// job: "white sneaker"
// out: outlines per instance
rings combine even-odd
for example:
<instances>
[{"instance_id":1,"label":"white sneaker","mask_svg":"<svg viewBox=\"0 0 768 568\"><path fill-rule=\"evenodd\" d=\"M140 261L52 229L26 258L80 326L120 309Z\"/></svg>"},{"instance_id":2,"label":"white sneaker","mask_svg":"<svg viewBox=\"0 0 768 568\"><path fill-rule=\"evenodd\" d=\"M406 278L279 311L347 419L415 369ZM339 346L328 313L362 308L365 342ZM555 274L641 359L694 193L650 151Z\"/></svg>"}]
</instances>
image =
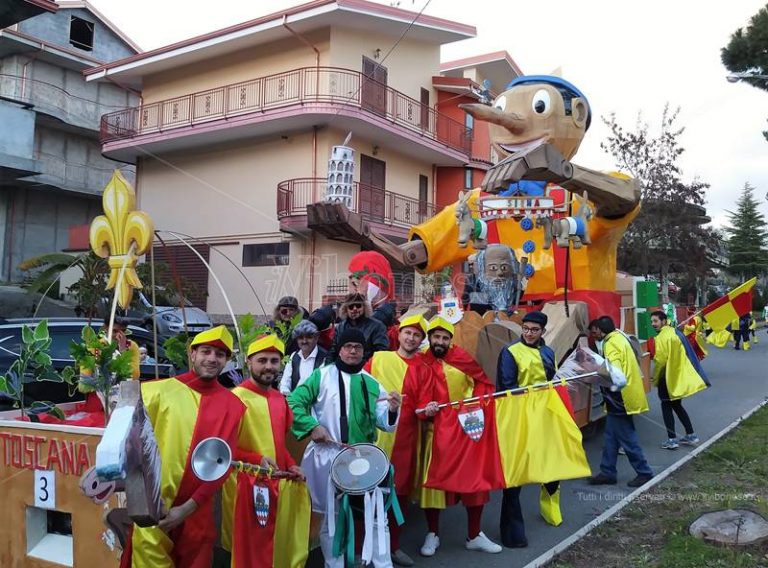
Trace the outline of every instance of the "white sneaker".
<instances>
[{"instance_id":1,"label":"white sneaker","mask_svg":"<svg viewBox=\"0 0 768 568\"><path fill-rule=\"evenodd\" d=\"M485 552L493 554L499 553L503 550L501 546L493 542L485 536L483 532L480 532L477 537L471 540L467 540L465 546L467 550L472 550Z\"/></svg>"},{"instance_id":2,"label":"white sneaker","mask_svg":"<svg viewBox=\"0 0 768 568\"><path fill-rule=\"evenodd\" d=\"M433 532L429 532L426 537L423 545L420 550L420 554L426 557L430 557L434 555L436 551L440 544L440 540L438 536Z\"/></svg>"}]
</instances>

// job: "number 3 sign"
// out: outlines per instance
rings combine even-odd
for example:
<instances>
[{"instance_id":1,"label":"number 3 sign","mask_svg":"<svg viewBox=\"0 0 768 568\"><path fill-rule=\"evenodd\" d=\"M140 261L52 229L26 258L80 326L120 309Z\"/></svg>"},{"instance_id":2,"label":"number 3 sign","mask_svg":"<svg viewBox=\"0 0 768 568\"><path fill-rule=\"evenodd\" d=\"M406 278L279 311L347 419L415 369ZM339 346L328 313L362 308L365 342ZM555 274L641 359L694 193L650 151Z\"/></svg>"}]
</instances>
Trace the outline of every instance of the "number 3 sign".
<instances>
[{"instance_id":1,"label":"number 3 sign","mask_svg":"<svg viewBox=\"0 0 768 568\"><path fill-rule=\"evenodd\" d=\"M49 470L34 470L34 484L35 506L40 508L55 509L55 471Z\"/></svg>"}]
</instances>

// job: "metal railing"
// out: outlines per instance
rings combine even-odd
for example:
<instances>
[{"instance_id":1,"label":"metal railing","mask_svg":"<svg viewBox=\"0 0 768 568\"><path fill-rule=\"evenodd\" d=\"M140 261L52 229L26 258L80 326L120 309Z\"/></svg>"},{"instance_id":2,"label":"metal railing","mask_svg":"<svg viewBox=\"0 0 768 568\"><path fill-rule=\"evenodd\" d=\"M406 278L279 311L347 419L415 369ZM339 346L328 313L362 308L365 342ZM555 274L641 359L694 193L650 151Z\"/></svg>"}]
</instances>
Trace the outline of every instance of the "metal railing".
<instances>
[{"instance_id":1,"label":"metal railing","mask_svg":"<svg viewBox=\"0 0 768 568\"><path fill-rule=\"evenodd\" d=\"M461 123L402 93L353 70L328 67L307 67L267 76L105 114L101 119L100 139L102 143L128 139L252 113L265 113L271 110L311 103L325 103L359 109L386 119L393 123L466 154L470 151L472 132Z\"/></svg>"},{"instance_id":2,"label":"metal railing","mask_svg":"<svg viewBox=\"0 0 768 568\"><path fill-rule=\"evenodd\" d=\"M107 164L89 163L79 163L67 160L60 156L46 152L38 151L34 156L41 164L41 175L49 177L62 188L77 187L88 190L98 195L103 191L110 180L114 172L121 165L116 163L113 167ZM120 169L124 177L131 185L135 186L135 169L131 166L122 166Z\"/></svg>"},{"instance_id":3,"label":"metal railing","mask_svg":"<svg viewBox=\"0 0 768 568\"><path fill-rule=\"evenodd\" d=\"M93 131L99 128L101 116L106 112L121 108L123 105L110 105L88 99L70 92L60 86L43 81L10 74L0 74L0 97L32 106L38 111L55 116L67 122L86 127ZM85 88L96 94L97 85L89 85Z\"/></svg>"},{"instance_id":4,"label":"metal railing","mask_svg":"<svg viewBox=\"0 0 768 568\"><path fill-rule=\"evenodd\" d=\"M434 204L425 203L413 198L382 189L354 182L353 189L352 210L361 214L366 220L408 229L413 225L423 222L435 214ZM306 215L307 205L323 200L327 185L327 180L323 178L297 178L280 182L277 191L277 212L278 220L294 216Z\"/></svg>"}]
</instances>

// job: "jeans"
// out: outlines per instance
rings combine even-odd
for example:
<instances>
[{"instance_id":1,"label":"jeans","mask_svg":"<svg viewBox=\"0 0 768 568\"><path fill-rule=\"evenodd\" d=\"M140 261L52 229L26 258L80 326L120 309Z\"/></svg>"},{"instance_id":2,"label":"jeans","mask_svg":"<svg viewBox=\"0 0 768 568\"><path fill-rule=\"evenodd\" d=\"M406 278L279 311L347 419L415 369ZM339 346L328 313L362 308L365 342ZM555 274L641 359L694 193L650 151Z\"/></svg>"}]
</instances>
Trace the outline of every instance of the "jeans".
<instances>
[{"instance_id":1,"label":"jeans","mask_svg":"<svg viewBox=\"0 0 768 568\"><path fill-rule=\"evenodd\" d=\"M653 472L644 455L639 443L632 416L626 415L609 413L606 418L604 447L600 467L601 474L615 480L618 472L616 467L619 447L623 447L632 466L638 475L652 476Z\"/></svg>"},{"instance_id":2,"label":"jeans","mask_svg":"<svg viewBox=\"0 0 768 568\"><path fill-rule=\"evenodd\" d=\"M519 546L527 542L525 531L525 525L520 502L520 497L521 487L511 487L503 490L502 502L500 518L500 531L502 543L506 546ZM559 481L555 481L543 485L549 494L553 495L559 487Z\"/></svg>"}]
</instances>

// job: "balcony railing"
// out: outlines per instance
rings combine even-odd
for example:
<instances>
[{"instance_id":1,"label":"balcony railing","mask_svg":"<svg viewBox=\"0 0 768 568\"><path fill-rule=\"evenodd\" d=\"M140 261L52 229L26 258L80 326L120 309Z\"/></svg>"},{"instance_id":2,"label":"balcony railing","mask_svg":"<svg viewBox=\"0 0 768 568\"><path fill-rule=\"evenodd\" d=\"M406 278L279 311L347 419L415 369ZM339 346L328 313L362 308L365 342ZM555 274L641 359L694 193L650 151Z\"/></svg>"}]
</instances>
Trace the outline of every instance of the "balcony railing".
<instances>
[{"instance_id":1,"label":"balcony railing","mask_svg":"<svg viewBox=\"0 0 768 568\"><path fill-rule=\"evenodd\" d=\"M162 132L252 113L262 113L275 109L312 103L326 103L359 109L381 117L430 139L467 154L470 150L471 131L461 123L385 85L368 78L362 73L340 68L320 67L309 67L258 78L249 81L233 84L106 114L101 119L101 143L134 138L146 134Z\"/></svg>"},{"instance_id":2,"label":"balcony railing","mask_svg":"<svg viewBox=\"0 0 768 568\"><path fill-rule=\"evenodd\" d=\"M96 130L99 126L100 117L105 113L119 109L123 105L109 105L76 95L57 85L43 81L9 74L0 74L0 98L30 105L38 111L55 116L66 122L92 130ZM92 88L87 91L91 94L96 94L95 86L87 85Z\"/></svg>"},{"instance_id":3,"label":"balcony railing","mask_svg":"<svg viewBox=\"0 0 768 568\"><path fill-rule=\"evenodd\" d=\"M67 160L58 155L40 151L35 153L35 157L39 162L41 166L40 174L63 188L81 188L95 194L101 194L109 182L118 164L111 165L102 160L98 162L80 163ZM124 177L130 184L135 186L135 170L133 166L122 166L121 171Z\"/></svg>"},{"instance_id":4,"label":"balcony railing","mask_svg":"<svg viewBox=\"0 0 768 568\"><path fill-rule=\"evenodd\" d=\"M413 198L382 189L354 182L352 211L362 214L366 220L383 224L407 229L416 224L422 223L434 215L435 209L433 204L425 203ZM322 178L299 178L279 182L277 194L277 212L278 220L294 216L306 215L307 205L322 200L328 182Z\"/></svg>"}]
</instances>

